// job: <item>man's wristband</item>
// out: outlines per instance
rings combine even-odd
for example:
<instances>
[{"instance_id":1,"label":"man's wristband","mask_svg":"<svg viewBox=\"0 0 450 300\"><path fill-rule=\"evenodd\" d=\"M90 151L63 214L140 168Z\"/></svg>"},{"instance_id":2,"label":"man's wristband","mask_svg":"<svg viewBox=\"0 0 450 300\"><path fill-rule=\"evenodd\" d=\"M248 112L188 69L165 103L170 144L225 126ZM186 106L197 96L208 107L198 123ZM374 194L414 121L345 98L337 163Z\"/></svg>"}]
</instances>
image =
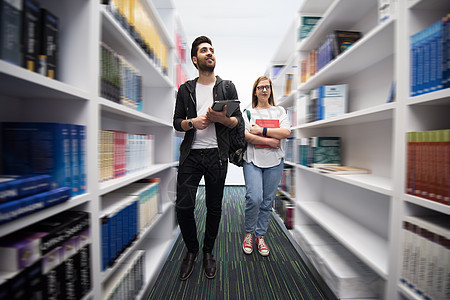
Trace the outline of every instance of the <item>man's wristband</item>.
<instances>
[{"instance_id":1,"label":"man's wristband","mask_svg":"<svg viewBox=\"0 0 450 300\"><path fill-rule=\"evenodd\" d=\"M263 129L263 133L262 131L264 137L268 136L267 135L267 127L264 127Z\"/></svg>"}]
</instances>

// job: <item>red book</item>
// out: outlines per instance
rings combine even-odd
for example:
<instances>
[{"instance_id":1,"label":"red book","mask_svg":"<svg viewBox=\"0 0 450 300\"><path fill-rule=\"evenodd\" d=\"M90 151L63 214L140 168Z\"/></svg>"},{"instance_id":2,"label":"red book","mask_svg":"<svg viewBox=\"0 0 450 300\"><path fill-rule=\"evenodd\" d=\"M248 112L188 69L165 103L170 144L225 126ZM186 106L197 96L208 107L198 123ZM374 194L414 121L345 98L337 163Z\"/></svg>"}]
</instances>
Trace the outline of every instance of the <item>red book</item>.
<instances>
[{"instance_id":1,"label":"red book","mask_svg":"<svg viewBox=\"0 0 450 300\"><path fill-rule=\"evenodd\" d=\"M279 120L277 119L256 119L255 122L258 126L262 127L273 128L279 128ZM255 148L273 148L269 146L262 144L255 144Z\"/></svg>"}]
</instances>

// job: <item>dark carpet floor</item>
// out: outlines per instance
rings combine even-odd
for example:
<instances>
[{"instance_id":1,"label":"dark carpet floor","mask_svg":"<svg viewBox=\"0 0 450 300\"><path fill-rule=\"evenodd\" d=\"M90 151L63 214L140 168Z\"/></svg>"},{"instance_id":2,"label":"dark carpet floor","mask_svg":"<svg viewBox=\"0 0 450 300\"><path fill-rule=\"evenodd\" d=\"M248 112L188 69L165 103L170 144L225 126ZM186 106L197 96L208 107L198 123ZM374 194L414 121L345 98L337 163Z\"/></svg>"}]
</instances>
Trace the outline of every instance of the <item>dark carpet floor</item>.
<instances>
[{"instance_id":1,"label":"dark carpet floor","mask_svg":"<svg viewBox=\"0 0 450 300\"><path fill-rule=\"evenodd\" d=\"M218 265L217 275L215 279L207 279L203 272L202 262L203 256L200 250L193 273L187 281L178 280L180 265L186 250L180 234L175 242L166 262L149 295L149 299L278 299L328 299L327 294L323 291L302 259L291 243L278 222L272 216L265 240L270 250L270 256L262 257L256 250L250 255L244 254L242 250L242 241L244 234L245 187L239 186L226 186L224 192L223 208L221 224L213 253ZM204 188L200 187L198 192L196 214L199 241L202 241L205 223L206 208L204 202Z\"/></svg>"}]
</instances>

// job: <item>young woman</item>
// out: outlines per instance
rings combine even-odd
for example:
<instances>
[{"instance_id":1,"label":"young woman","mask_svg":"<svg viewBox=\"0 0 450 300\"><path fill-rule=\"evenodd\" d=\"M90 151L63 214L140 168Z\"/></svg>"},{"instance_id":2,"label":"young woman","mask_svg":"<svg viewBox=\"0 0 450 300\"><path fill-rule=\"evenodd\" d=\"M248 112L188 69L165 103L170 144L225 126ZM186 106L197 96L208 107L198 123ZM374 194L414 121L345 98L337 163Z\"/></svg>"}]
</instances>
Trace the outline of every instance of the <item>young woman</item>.
<instances>
[{"instance_id":1,"label":"young woman","mask_svg":"<svg viewBox=\"0 0 450 300\"><path fill-rule=\"evenodd\" d=\"M265 76L261 76L254 82L252 93L252 106L250 110L250 120L244 116L246 127L245 137L248 143L247 150L244 155L244 163L243 167L246 190L245 229L246 233L243 243L243 252L250 255L253 251L253 240L254 236L259 253L263 256L269 255L269 249L264 239L272 212L272 206L282 174L284 161L284 141L290 134L290 127L287 114L284 108L280 106L275 106L271 80Z\"/></svg>"}]
</instances>

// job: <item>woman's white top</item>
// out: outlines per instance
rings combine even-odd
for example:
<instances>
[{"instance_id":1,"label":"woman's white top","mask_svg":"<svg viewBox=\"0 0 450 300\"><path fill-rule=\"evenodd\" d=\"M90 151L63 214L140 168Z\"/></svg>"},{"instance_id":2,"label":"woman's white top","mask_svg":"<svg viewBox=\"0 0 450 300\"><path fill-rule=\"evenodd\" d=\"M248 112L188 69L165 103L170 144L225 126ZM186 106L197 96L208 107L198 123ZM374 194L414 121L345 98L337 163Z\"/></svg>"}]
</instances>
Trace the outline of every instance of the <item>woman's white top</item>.
<instances>
[{"instance_id":1,"label":"woman's white top","mask_svg":"<svg viewBox=\"0 0 450 300\"><path fill-rule=\"evenodd\" d=\"M264 168L272 167L278 165L284 157L285 139L281 140L279 149L267 148L257 148L252 144L248 143L247 150L244 155L244 160L248 163L253 162L253 164L259 167ZM273 106L266 109L248 109L252 115L249 122L246 111L243 112L243 116L245 123L245 128L247 132L249 132L252 124L256 124L256 119L262 119L266 120L271 119L275 119L279 121L279 127L288 129L290 132L290 126L287 114L284 108L280 106Z\"/></svg>"}]
</instances>

